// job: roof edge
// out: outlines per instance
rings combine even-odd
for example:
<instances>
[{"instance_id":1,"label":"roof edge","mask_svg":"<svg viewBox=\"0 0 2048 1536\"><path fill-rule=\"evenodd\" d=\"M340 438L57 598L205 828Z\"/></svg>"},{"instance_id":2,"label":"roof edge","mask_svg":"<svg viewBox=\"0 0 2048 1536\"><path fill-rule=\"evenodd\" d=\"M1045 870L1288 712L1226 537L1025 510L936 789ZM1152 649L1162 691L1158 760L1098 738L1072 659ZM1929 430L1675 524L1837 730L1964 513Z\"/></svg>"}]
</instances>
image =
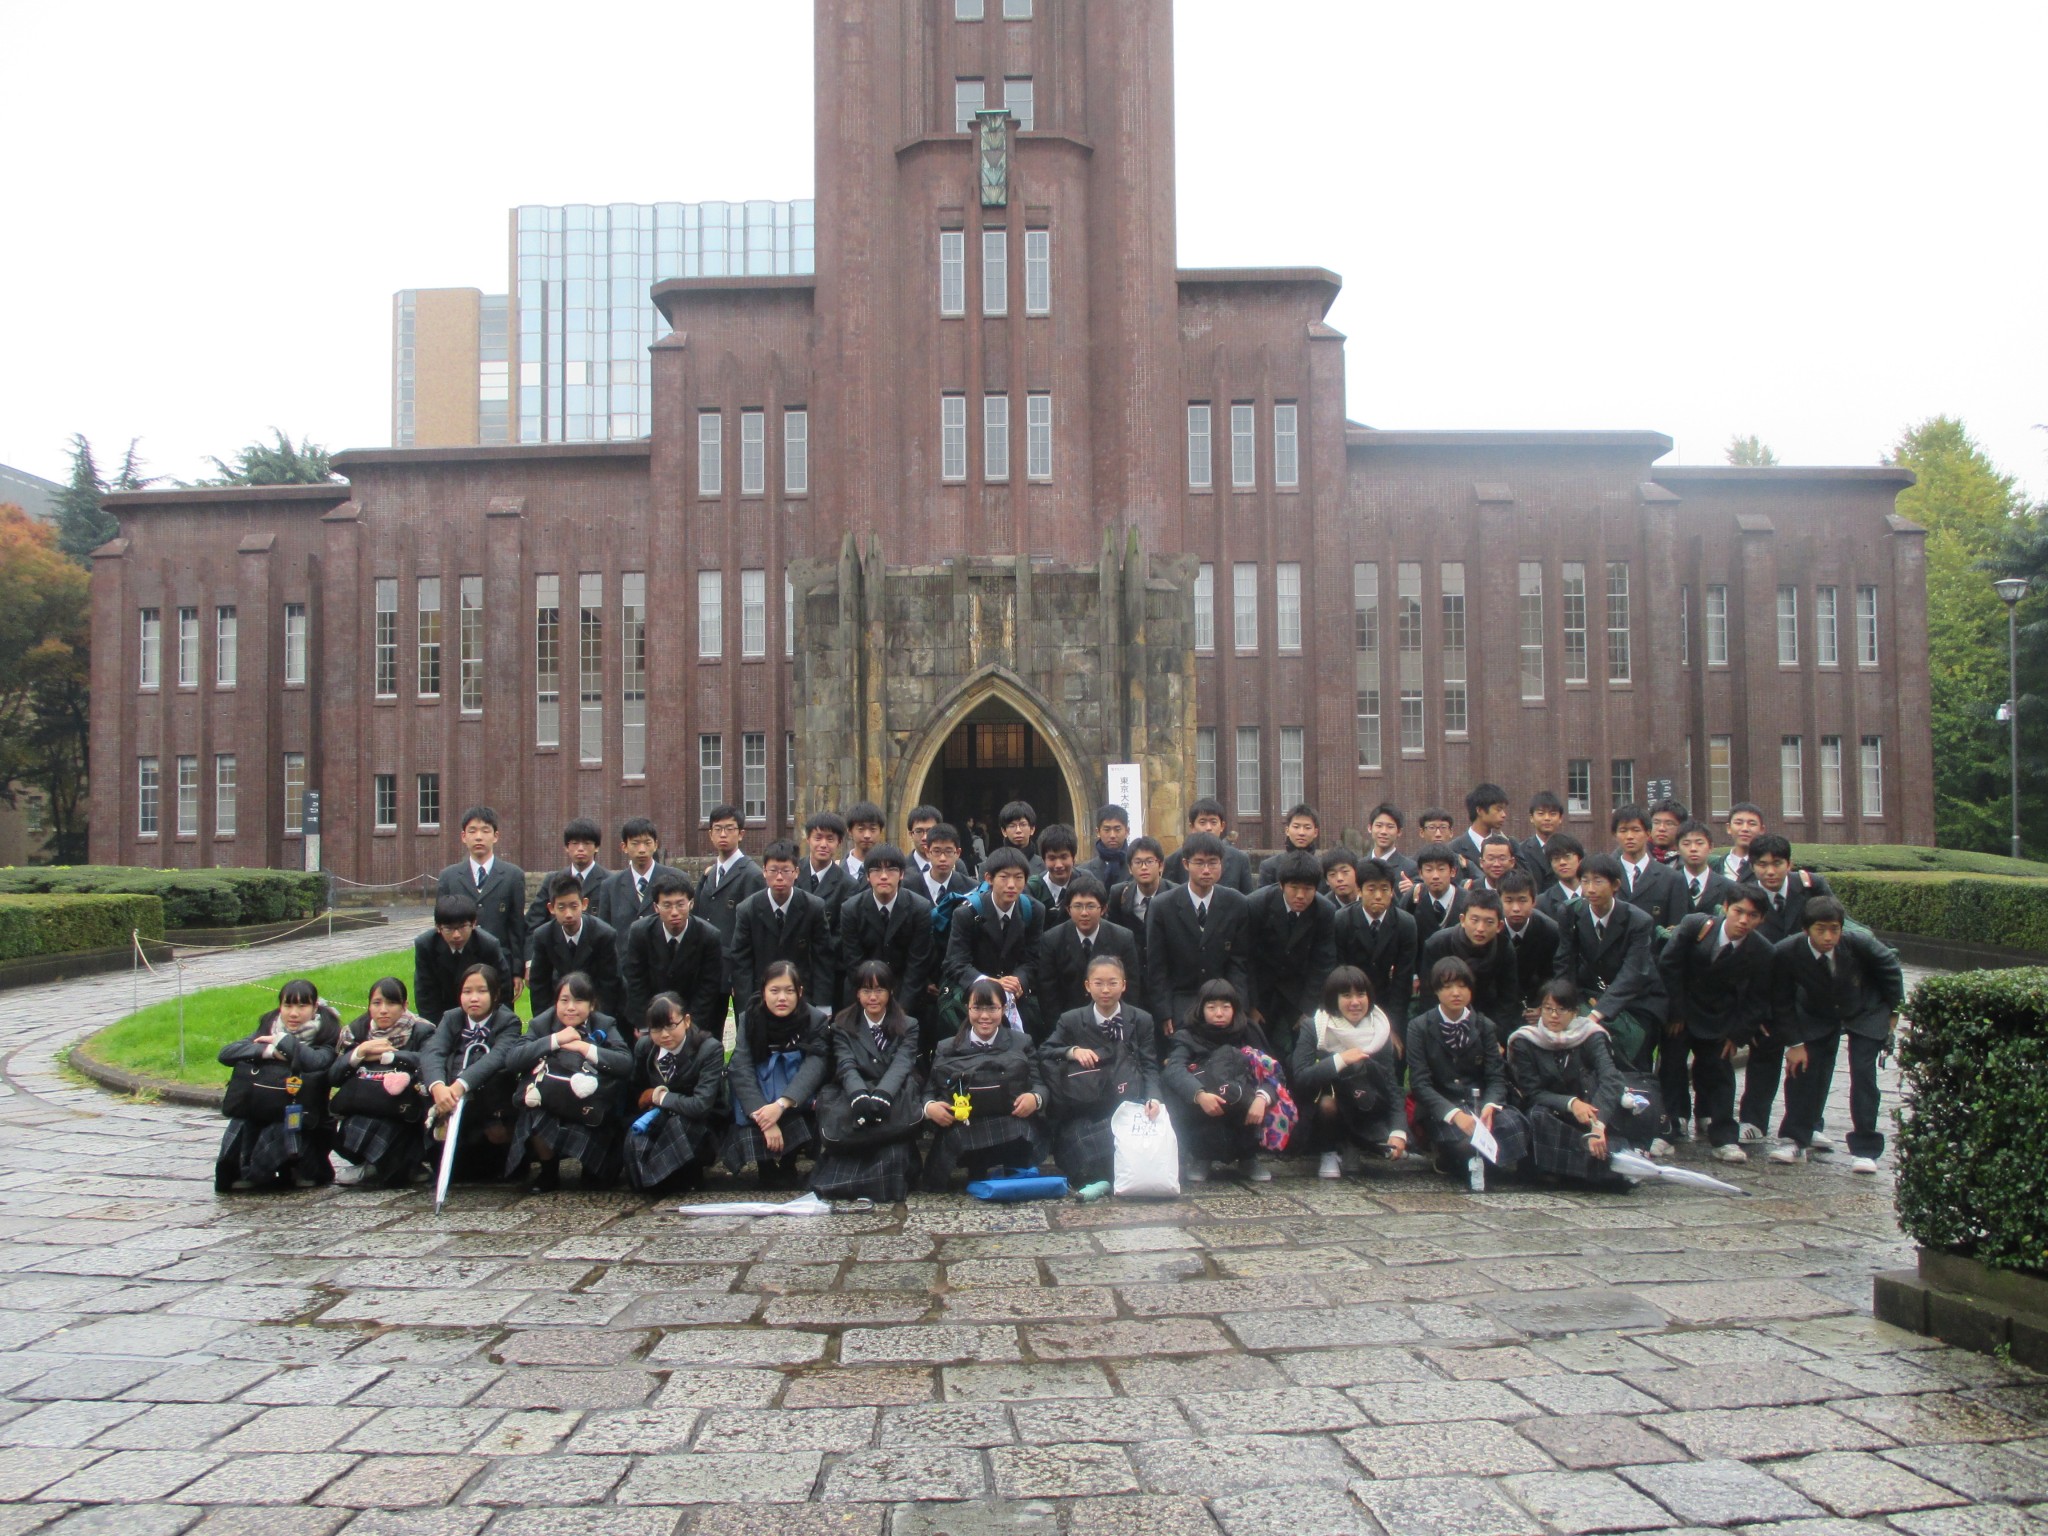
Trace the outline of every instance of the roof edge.
<instances>
[{"instance_id":1,"label":"roof edge","mask_svg":"<svg viewBox=\"0 0 2048 1536\"><path fill-rule=\"evenodd\" d=\"M1601 449L1647 452L1654 458L1670 451L1675 441L1664 433L1640 430L1379 430L1347 423L1345 436L1347 448L1422 448L1459 451L1501 448Z\"/></svg>"},{"instance_id":2,"label":"roof edge","mask_svg":"<svg viewBox=\"0 0 2048 1536\"><path fill-rule=\"evenodd\" d=\"M1784 466L1674 465L1655 468L1653 479L1658 482L1717 482L1727 484L1776 484L1827 481L1850 481L1910 486L1918 481L1915 472L1903 466L1881 465L1822 466L1811 465Z\"/></svg>"},{"instance_id":3,"label":"roof edge","mask_svg":"<svg viewBox=\"0 0 2048 1536\"><path fill-rule=\"evenodd\" d=\"M111 492L100 498L104 508L132 511L153 506L180 507L214 504L261 504L281 502L304 502L316 505L332 505L348 501L355 494L352 485L342 482L264 486L198 486Z\"/></svg>"},{"instance_id":4,"label":"roof edge","mask_svg":"<svg viewBox=\"0 0 2048 1536\"><path fill-rule=\"evenodd\" d=\"M474 462L493 463L569 459L637 459L649 457L652 443L647 439L623 441L489 445L463 445L415 448L356 448L336 453L331 460L337 468L362 467L401 467Z\"/></svg>"}]
</instances>

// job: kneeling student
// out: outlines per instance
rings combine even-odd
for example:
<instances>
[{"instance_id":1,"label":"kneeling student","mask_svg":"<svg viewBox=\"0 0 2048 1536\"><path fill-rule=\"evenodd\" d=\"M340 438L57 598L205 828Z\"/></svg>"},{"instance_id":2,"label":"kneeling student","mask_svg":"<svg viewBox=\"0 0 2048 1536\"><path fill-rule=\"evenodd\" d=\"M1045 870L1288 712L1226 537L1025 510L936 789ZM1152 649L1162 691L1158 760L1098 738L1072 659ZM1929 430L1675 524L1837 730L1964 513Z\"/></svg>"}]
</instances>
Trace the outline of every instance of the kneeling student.
<instances>
[{"instance_id":1,"label":"kneeling student","mask_svg":"<svg viewBox=\"0 0 2048 1536\"><path fill-rule=\"evenodd\" d=\"M721 1161L735 1175L753 1163L763 1189L796 1180L798 1156L816 1151L817 1137L814 1103L828 1068L827 1030L832 1016L806 1000L801 974L792 961L771 962L764 975L760 1004L749 1008L738 1022L727 1075L733 1101L732 1126L725 1138ZM848 901L864 899L861 892Z\"/></svg>"},{"instance_id":2,"label":"kneeling student","mask_svg":"<svg viewBox=\"0 0 2048 1536\"><path fill-rule=\"evenodd\" d=\"M924 1164L923 1185L929 1191L945 1191L955 1166L965 1166L971 1180L993 1168L1034 1167L1041 1156L1038 1134L1044 1089L1029 1037L1007 1025L1001 988L984 977L971 984L966 1005L967 1021L958 1033L937 1045L924 1113L936 1130ZM961 1099L968 1101L964 1118L957 1111Z\"/></svg>"},{"instance_id":3,"label":"kneeling student","mask_svg":"<svg viewBox=\"0 0 2048 1536\"><path fill-rule=\"evenodd\" d=\"M339 1015L320 999L314 982L297 978L280 989L278 1007L264 1014L250 1036L227 1043L217 1060L234 1069L222 1107L228 1121L217 1156L214 1187L221 1192L323 1185L333 1182L327 1114L328 1080L340 1034Z\"/></svg>"},{"instance_id":4,"label":"kneeling student","mask_svg":"<svg viewBox=\"0 0 2048 1536\"><path fill-rule=\"evenodd\" d=\"M1252 1057L1272 1061L1266 1035L1250 1017L1235 986L1219 979L1203 983L1194 1005L1175 1032L1172 1048L1163 1071L1163 1084L1173 1111L1187 1181L1205 1183L1213 1164L1236 1164L1251 1182L1268 1182L1272 1176L1259 1157L1265 1118L1278 1102L1277 1082L1263 1081Z\"/></svg>"},{"instance_id":5,"label":"kneeling student","mask_svg":"<svg viewBox=\"0 0 2048 1536\"><path fill-rule=\"evenodd\" d=\"M848 981L855 1001L836 1016L828 1033L829 1053L828 1082L819 1095L819 1124L824 1150L810 1177L812 1190L827 1198L895 1202L905 1199L917 1165L916 1138L924 1122L921 1078L917 1070L918 1032L896 998L896 981L885 963L870 961L857 966Z\"/></svg>"},{"instance_id":6,"label":"kneeling student","mask_svg":"<svg viewBox=\"0 0 2048 1536\"><path fill-rule=\"evenodd\" d=\"M1046 1089L1054 1153L1060 1170L1076 1190L1113 1177L1114 1145L1111 1120L1119 1104L1141 1103L1150 1119L1162 1112L1155 1028L1151 1014L1126 1002L1126 971L1116 956L1097 955L1090 963L1085 977L1090 1003L1061 1015L1039 1053L1040 1073Z\"/></svg>"},{"instance_id":7,"label":"kneeling student","mask_svg":"<svg viewBox=\"0 0 2048 1536\"><path fill-rule=\"evenodd\" d=\"M1351 1152L1358 1148L1387 1159L1404 1156L1408 1139L1404 1099L1400 1083L1403 1044L1383 1010L1376 1006L1368 977L1356 967L1341 966L1331 971L1323 989L1321 1007L1299 1032L1292 1063L1292 1079L1314 1150L1320 1151L1319 1177L1338 1179Z\"/></svg>"},{"instance_id":8,"label":"kneeling student","mask_svg":"<svg viewBox=\"0 0 2048 1536\"><path fill-rule=\"evenodd\" d=\"M1518 1106L1528 1119L1534 1166L1538 1171L1561 1177L1607 1183L1617 1179L1608 1160L1612 1150L1627 1150L1632 1141L1654 1138L1657 1129L1646 1102L1629 1093L1608 1045L1607 1031L1589 1016L1579 1016L1579 992L1569 980L1553 979L1539 990L1538 1022L1519 1026L1509 1038L1507 1072Z\"/></svg>"},{"instance_id":9,"label":"kneeling student","mask_svg":"<svg viewBox=\"0 0 2048 1536\"><path fill-rule=\"evenodd\" d=\"M425 1160L424 1122L427 1100L420 1055L432 1026L408 1010L406 986L396 977L384 977L372 984L366 1012L341 1031L331 1107L335 1117L337 1149L362 1172L352 1188L406 1187Z\"/></svg>"},{"instance_id":10,"label":"kneeling student","mask_svg":"<svg viewBox=\"0 0 2048 1536\"><path fill-rule=\"evenodd\" d=\"M620 1162L618 1100L633 1071L633 1056L616 1019L595 1009L595 983L582 972L573 972L558 981L553 1005L534 1017L523 1040L506 1048L503 1068L518 1089L520 1110L504 1170L508 1178L523 1172L529 1155L541 1165L532 1192L558 1189L560 1163L565 1158L579 1162L584 1187L604 1187L615 1180Z\"/></svg>"},{"instance_id":11,"label":"kneeling student","mask_svg":"<svg viewBox=\"0 0 2048 1536\"><path fill-rule=\"evenodd\" d=\"M1429 973L1428 987L1437 1005L1408 1021L1407 1038L1410 1089L1420 1120L1427 1125L1438 1170L1466 1178L1473 1191L1484 1190L1494 1176L1473 1144L1475 1126L1486 1125L1497 1145L1496 1171L1514 1170L1528 1154L1529 1134L1526 1119L1509 1104L1504 1058L1494 1022L1470 1008L1475 981L1469 967L1455 957L1438 960Z\"/></svg>"},{"instance_id":12,"label":"kneeling student","mask_svg":"<svg viewBox=\"0 0 2048 1536\"><path fill-rule=\"evenodd\" d=\"M624 1143L626 1169L633 1189L645 1191L700 1187L705 1169L714 1158L716 1134L726 1117L727 1067L721 1042L695 1026L676 994L662 992L651 1001L633 1050L632 1087L637 1112Z\"/></svg>"}]
</instances>

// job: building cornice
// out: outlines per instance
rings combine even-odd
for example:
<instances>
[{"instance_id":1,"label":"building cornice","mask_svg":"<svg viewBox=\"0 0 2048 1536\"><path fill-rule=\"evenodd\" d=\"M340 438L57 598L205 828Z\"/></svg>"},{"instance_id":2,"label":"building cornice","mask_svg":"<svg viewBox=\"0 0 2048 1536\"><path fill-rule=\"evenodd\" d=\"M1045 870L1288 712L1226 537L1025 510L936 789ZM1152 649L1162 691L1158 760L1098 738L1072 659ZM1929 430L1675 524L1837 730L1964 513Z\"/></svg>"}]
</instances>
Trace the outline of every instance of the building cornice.
<instances>
[{"instance_id":1,"label":"building cornice","mask_svg":"<svg viewBox=\"0 0 2048 1536\"><path fill-rule=\"evenodd\" d=\"M1619 451L1645 453L1654 458L1672 450L1673 439L1659 432L1638 430L1509 430L1489 431L1379 430L1348 423L1345 434L1347 449L1424 449L1449 452L1480 451L1505 448L1530 449Z\"/></svg>"},{"instance_id":2,"label":"building cornice","mask_svg":"<svg viewBox=\"0 0 2048 1536\"><path fill-rule=\"evenodd\" d=\"M1762 487L1811 482L1859 482L1908 486L1917 482L1915 472L1902 466L1767 466L1687 465L1656 468L1652 477L1659 483L1708 483Z\"/></svg>"},{"instance_id":3,"label":"building cornice","mask_svg":"<svg viewBox=\"0 0 2048 1536\"><path fill-rule=\"evenodd\" d=\"M258 486L183 487L113 492L102 497L101 505L109 511L127 512L158 507L169 509L206 505L269 505L298 503L324 507L346 502L355 494L352 487L344 482Z\"/></svg>"},{"instance_id":4,"label":"building cornice","mask_svg":"<svg viewBox=\"0 0 2048 1536\"><path fill-rule=\"evenodd\" d=\"M542 461L608 459L629 460L649 458L652 446L648 439L614 442L543 443L508 445L465 445L423 448L358 448L334 454L332 461L337 468L378 467L404 468L467 463L516 463Z\"/></svg>"}]
</instances>

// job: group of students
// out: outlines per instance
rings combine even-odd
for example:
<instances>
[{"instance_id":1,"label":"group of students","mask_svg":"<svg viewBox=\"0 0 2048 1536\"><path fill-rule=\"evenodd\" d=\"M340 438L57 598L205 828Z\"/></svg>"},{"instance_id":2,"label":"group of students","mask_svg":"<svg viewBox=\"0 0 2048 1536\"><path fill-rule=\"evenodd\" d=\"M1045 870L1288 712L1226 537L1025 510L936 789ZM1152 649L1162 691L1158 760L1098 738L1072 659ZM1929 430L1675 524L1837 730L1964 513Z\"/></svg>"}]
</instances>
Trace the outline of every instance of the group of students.
<instances>
[{"instance_id":1,"label":"group of students","mask_svg":"<svg viewBox=\"0 0 2048 1536\"><path fill-rule=\"evenodd\" d=\"M496 856L497 816L484 806L463 814L464 859L441 874L432 928L416 940L413 989L386 977L347 1027L300 981L222 1061L235 1068L216 1183L223 1189L326 1182L337 1150L367 1186L410 1182L456 1123L461 1174L555 1188L565 1159L591 1184L694 1188L715 1163L775 1186L807 1178L822 1195L884 1199L1050 1158L1076 1187L1109 1177L1117 1107L1172 1115L1189 1181L1224 1163L1263 1181L1265 1152L1310 1152L1322 1177L1415 1149L1475 1188L1506 1172L1611 1182L1615 1149L1665 1156L1696 1133L1729 1163L1763 1140L1782 1081L1786 1102L1774 1162L1832 1149L1822 1114L1844 1038L1848 1041L1854 1167L1871 1172L1882 1153L1876 1072L1903 994L1897 957L1862 928L1746 802L1727 817L1728 852L1675 801L1613 813L1614 851L1588 854L1553 793L1532 798L1526 838L1509 837L1507 794L1487 783L1467 795L1464 832L1443 809L1421 813L1422 844L1404 854L1402 812L1375 806L1365 853L1325 847L1310 807L1289 811L1285 847L1254 870L1213 799L1193 803L1186 840L1170 856L1113 804L1098 811L1088 860L1074 832L1013 801L998 816L1002 839L968 876L959 833L928 805L908 816L908 853L887 841L876 805L811 816L803 843L771 842L758 864L741 850L739 813L718 806L708 824L716 856L696 876L660 862L654 824L626 822L617 872L598 865L599 829L579 819L564 831L568 860L526 905L524 873ZM531 986L535 1018L523 1030L511 1004ZM1739 1102L1734 1057L1749 1052Z\"/></svg>"}]
</instances>

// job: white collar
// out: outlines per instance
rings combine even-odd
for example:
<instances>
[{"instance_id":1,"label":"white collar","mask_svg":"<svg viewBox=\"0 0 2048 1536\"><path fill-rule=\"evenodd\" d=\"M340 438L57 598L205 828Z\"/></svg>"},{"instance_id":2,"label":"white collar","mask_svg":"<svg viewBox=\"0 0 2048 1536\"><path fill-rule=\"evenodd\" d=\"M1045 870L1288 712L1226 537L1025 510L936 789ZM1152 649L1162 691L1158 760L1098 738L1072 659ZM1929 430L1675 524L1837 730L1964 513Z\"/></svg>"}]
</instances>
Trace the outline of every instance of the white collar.
<instances>
[{"instance_id":1,"label":"white collar","mask_svg":"<svg viewBox=\"0 0 2048 1536\"><path fill-rule=\"evenodd\" d=\"M1628 860L1624 855L1622 861L1627 868L1638 873L1642 872L1652 861L1650 854L1646 851L1640 862Z\"/></svg>"},{"instance_id":2,"label":"white collar","mask_svg":"<svg viewBox=\"0 0 2048 1536\"><path fill-rule=\"evenodd\" d=\"M584 920L579 920L577 928L573 931L561 924L558 919L557 924L566 939L573 943L579 939L583 930Z\"/></svg>"},{"instance_id":3,"label":"white collar","mask_svg":"<svg viewBox=\"0 0 2048 1536\"><path fill-rule=\"evenodd\" d=\"M1104 1014L1100 1011L1100 1007L1091 1001L1091 1008L1097 1027L1106 1027L1113 1020L1121 1017L1122 1011L1121 1004L1115 1012L1108 1014Z\"/></svg>"},{"instance_id":4,"label":"white collar","mask_svg":"<svg viewBox=\"0 0 2048 1536\"><path fill-rule=\"evenodd\" d=\"M734 865L745 857L744 849L738 849L728 857L717 861L715 867L722 875L731 869Z\"/></svg>"},{"instance_id":5,"label":"white collar","mask_svg":"<svg viewBox=\"0 0 2048 1536\"><path fill-rule=\"evenodd\" d=\"M1472 1016L1472 1010L1469 1006L1454 1016L1449 1013L1439 1005L1437 1010L1441 1018L1448 1023L1459 1023Z\"/></svg>"},{"instance_id":6,"label":"white collar","mask_svg":"<svg viewBox=\"0 0 2048 1536\"><path fill-rule=\"evenodd\" d=\"M770 901L770 908L778 915L786 914L793 899L794 890L793 888L789 898L780 903L775 902L772 891L768 893Z\"/></svg>"},{"instance_id":7,"label":"white collar","mask_svg":"<svg viewBox=\"0 0 2048 1536\"><path fill-rule=\"evenodd\" d=\"M469 860L473 875L478 884L489 876L495 865L495 855L491 859L480 864L473 858Z\"/></svg>"}]
</instances>

